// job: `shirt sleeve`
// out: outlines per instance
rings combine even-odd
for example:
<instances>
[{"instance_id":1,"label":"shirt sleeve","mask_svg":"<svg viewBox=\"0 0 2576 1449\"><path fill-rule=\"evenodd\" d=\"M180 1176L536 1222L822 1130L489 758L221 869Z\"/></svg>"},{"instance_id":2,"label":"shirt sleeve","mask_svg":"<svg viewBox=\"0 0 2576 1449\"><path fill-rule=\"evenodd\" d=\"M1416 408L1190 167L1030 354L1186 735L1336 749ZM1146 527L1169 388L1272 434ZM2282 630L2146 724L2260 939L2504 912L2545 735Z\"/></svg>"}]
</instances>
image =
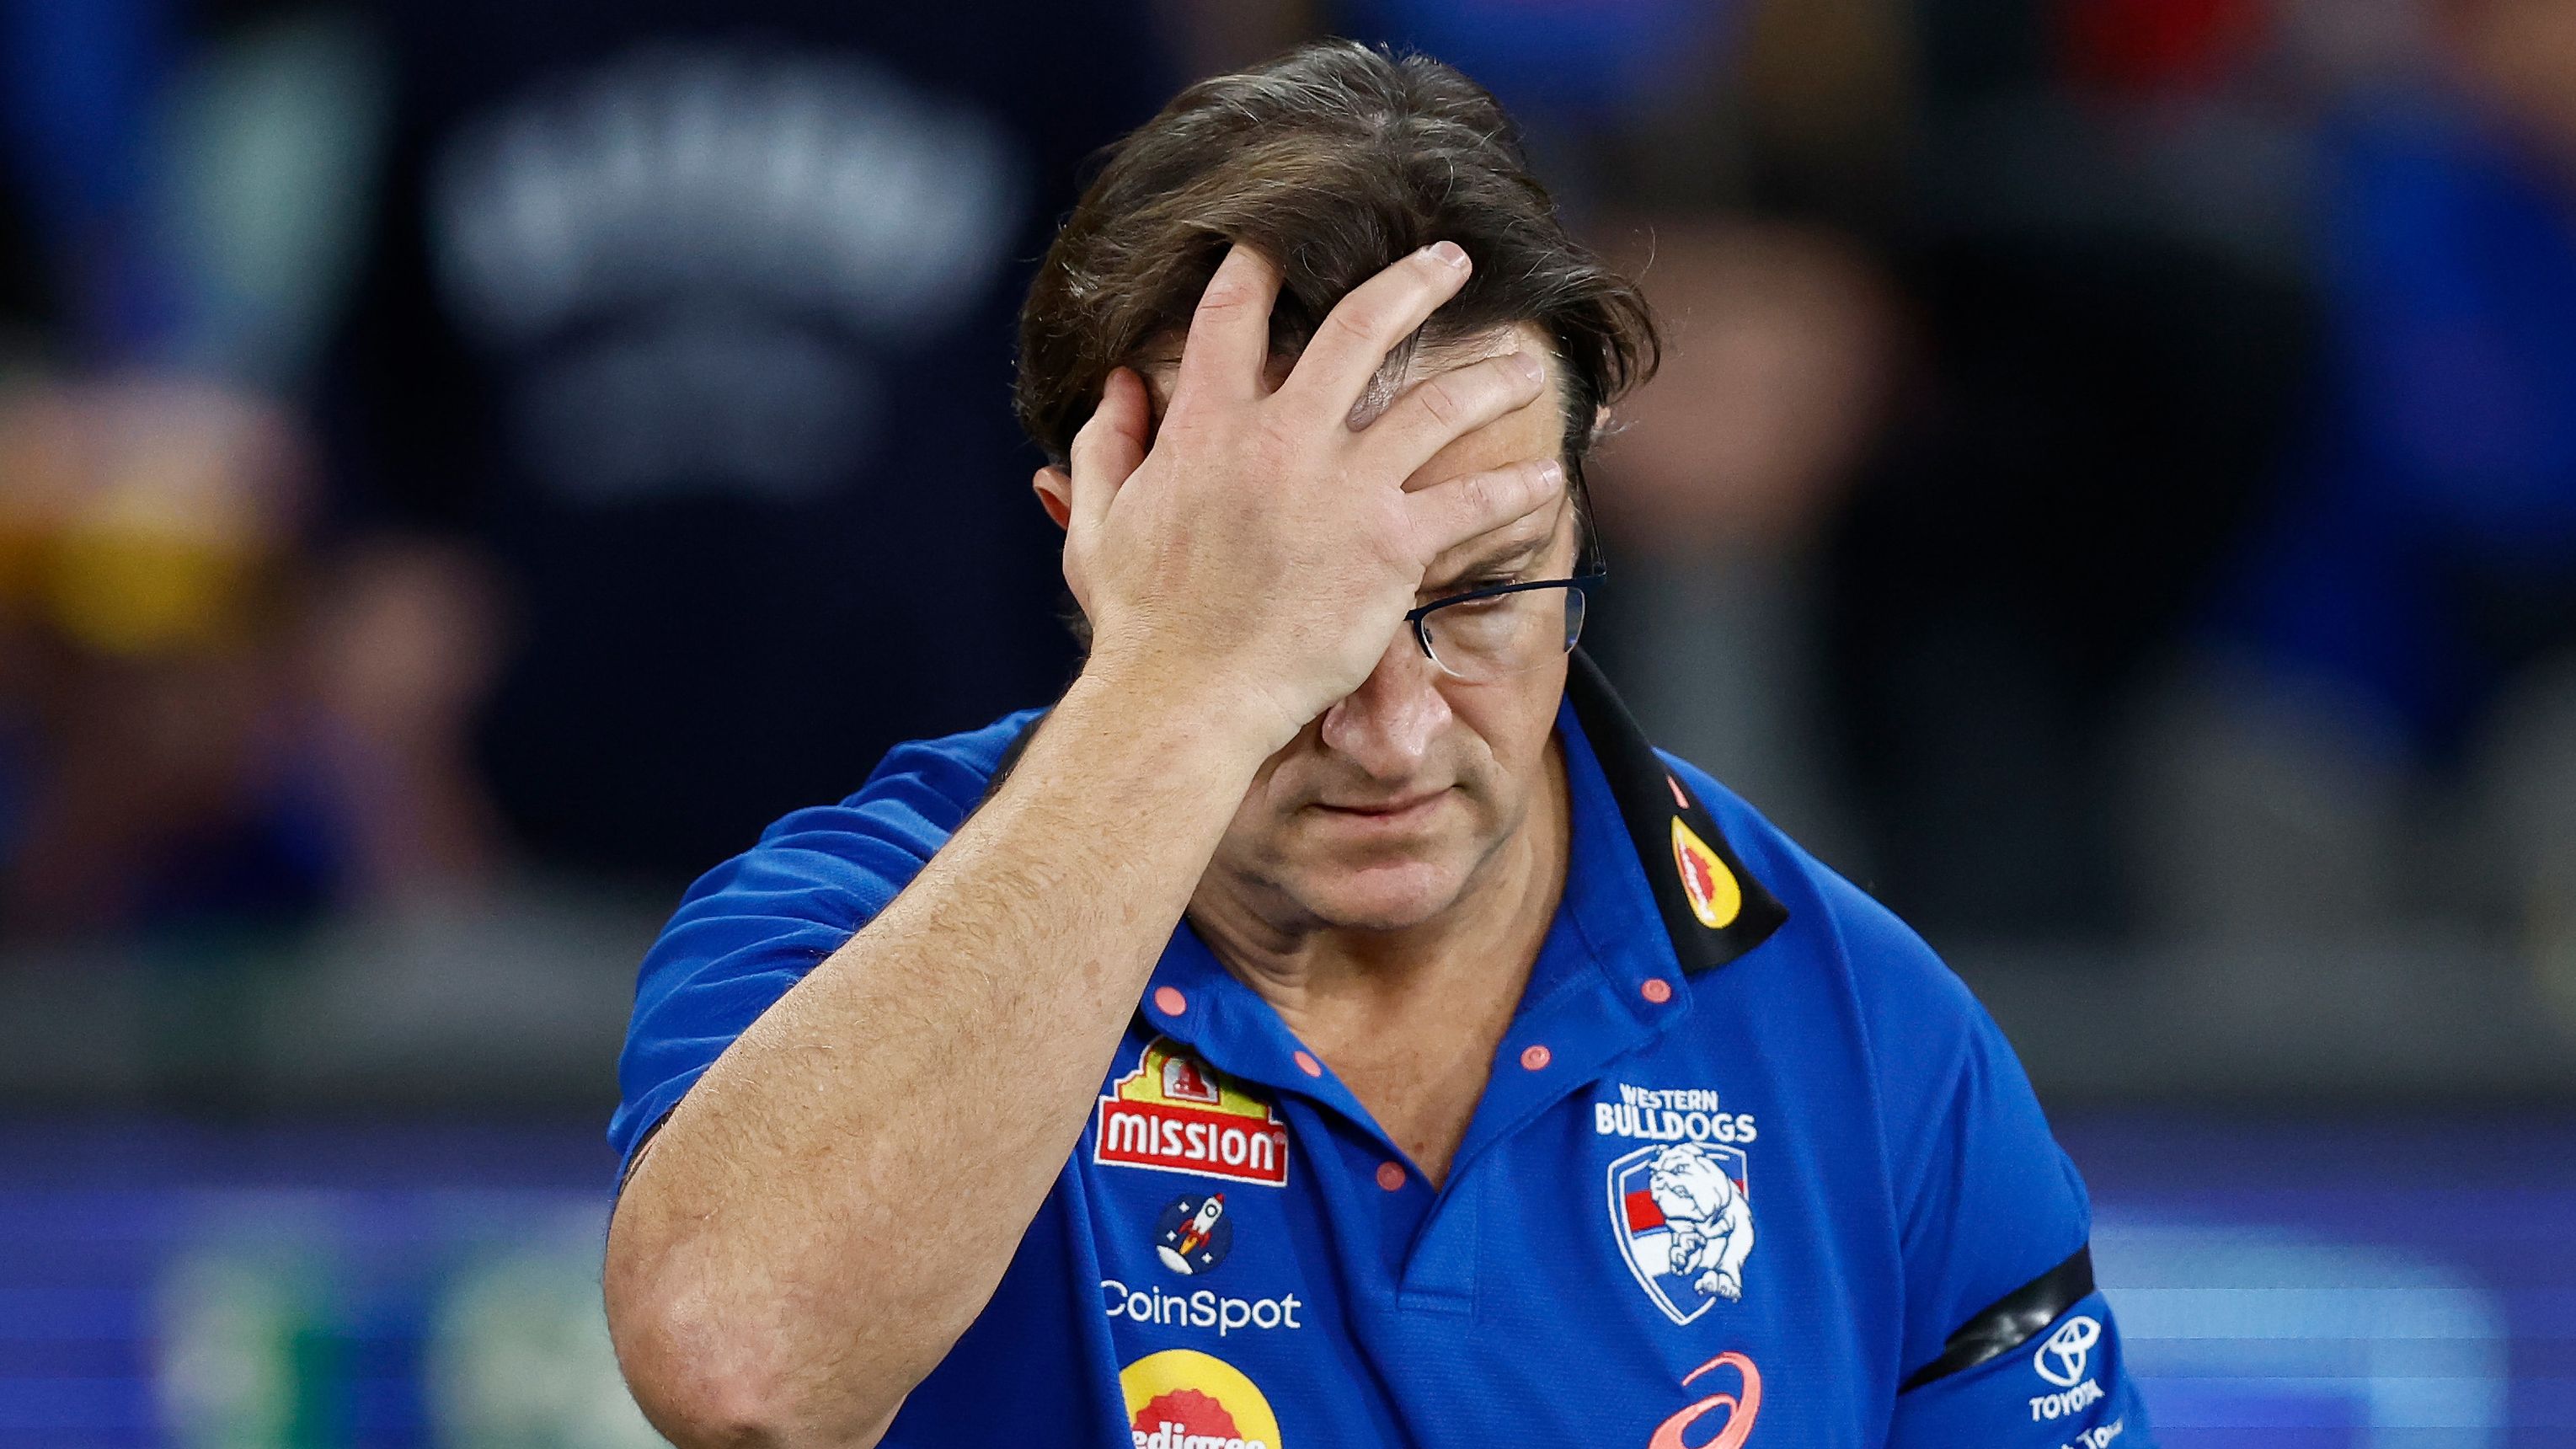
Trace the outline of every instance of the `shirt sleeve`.
<instances>
[{"instance_id":1,"label":"shirt sleeve","mask_svg":"<svg viewBox=\"0 0 2576 1449\"><path fill-rule=\"evenodd\" d=\"M2081 1177L2054 1138L2020 1063L1994 1021L1920 939L1872 902L1845 915L1885 1094L1882 1104L1905 1283L1899 1392L1888 1438L1889 1449L2063 1449L2134 1449L2152 1443L2109 1308L2090 1280L2090 1206Z\"/></svg>"},{"instance_id":2,"label":"shirt sleeve","mask_svg":"<svg viewBox=\"0 0 2576 1449\"><path fill-rule=\"evenodd\" d=\"M643 1142L742 1031L885 907L920 871L979 802L1001 759L1036 717L1026 711L970 734L900 746L889 753L856 794L836 805L796 811L770 827L752 849L712 870L691 887L640 967L635 1003L619 1065L621 1100L608 1131L621 1184Z\"/></svg>"},{"instance_id":3,"label":"shirt sleeve","mask_svg":"<svg viewBox=\"0 0 2576 1449\"><path fill-rule=\"evenodd\" d=\"M1898 1398L1887 1443L1890 1449L1950 1449L1967 1444L2007 1449L2148 1449L2154 1443L2134 1382L2128 1375L2115 1321L2106 1300L2097 1291L2082 1298L2019 1344L1977 1364L1905 1390Z\"/></svg>"}]
</instances>

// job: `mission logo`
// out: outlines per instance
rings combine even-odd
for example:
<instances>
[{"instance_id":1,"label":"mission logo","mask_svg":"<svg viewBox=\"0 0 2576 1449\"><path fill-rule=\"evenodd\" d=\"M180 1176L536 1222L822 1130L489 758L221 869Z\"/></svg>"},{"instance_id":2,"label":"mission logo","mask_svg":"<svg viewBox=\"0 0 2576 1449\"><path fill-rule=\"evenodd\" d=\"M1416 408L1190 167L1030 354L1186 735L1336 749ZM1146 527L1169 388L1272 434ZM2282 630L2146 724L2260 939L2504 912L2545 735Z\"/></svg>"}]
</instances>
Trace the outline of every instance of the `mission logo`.
<instances>
[{"instance_id":1,"label":"mission logo","mask_svg":"<svg viewBox=\"0 0 2576 1449\"><path fill-rule=\"evenodd\" d=\"M1094 1146L1095 1162L1209 1176L1271 1187L1285 1186L1288 1167L1288 1130L1265 1099L1252 1094L1168 1038L1157 1037L1142 1051L1136 1070L1118 1079L1100 1100Z\"/></svg>"}]
</instances>

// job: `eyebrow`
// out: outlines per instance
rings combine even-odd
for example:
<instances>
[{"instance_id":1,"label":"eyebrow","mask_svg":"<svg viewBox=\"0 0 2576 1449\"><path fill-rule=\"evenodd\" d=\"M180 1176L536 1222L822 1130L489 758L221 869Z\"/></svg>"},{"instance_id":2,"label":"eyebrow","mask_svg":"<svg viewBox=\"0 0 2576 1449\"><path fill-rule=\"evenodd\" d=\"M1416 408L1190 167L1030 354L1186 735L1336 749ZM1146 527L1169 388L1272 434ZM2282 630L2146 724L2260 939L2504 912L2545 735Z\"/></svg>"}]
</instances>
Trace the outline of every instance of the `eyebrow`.
<instances>
[{"instance_id":1,"label":"eyebrow","mask_svg":"<svg viewBox=\"0 0 2576 1449\"><path fill-rule=\"evenodd\" d=\"M1448 572L1439 582L1444 585L1510 564L1525 563L1539 554L1553 541L1552 536L1542 535L1514 545L1508 545L1467 562Z\"/></svg>"}]
</instances>

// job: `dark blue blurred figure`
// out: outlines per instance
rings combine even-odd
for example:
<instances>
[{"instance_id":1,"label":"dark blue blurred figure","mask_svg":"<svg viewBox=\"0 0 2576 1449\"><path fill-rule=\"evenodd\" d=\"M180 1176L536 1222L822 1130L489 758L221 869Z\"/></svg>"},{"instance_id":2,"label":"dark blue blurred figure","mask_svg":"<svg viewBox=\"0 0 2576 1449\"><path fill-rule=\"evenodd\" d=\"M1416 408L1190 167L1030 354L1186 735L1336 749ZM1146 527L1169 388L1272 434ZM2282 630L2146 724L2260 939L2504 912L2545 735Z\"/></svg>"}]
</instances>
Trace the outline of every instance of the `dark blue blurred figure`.
<instances>
[{"instance_id":1,"label":"dark blue blurred figure","mask_svg":"<svg viewBox=\"0 0 2576 1449\"><path fill-rule=\"evenodd\" d=\"M111 360L158 346L169 329L174 287L150 245L153 134L164 88L183 44L179 18L164 0L106 0L68 4L53 0L11 0L0 8L0 121L8 152L5 169L40 237L41 264L64 301L59 311L68 345L87 358Z\"/></svg>"},{"instance_id":2,"label":"dark blue blurred figure","mask_svg":"<svg viewBox=\"0 0 2576 1449\"><path fill-rule=\"evenodd\" d=\"M2545 653L2576 644L2576 192L2567 169L2576 158L2548 156L2456 105L2421 103L2364 115L2338 138L2320 271L2328 310L2321 422L2295 489L2253 548L2227 607L2228 625L2280 673L2332 679L2380 714L2417 760L2449 760L2508 679Z\"/></svg>"},{"instance_id":3,"label":"dark blue blurred figure","mask_svg":"<svg viewBox=\"0 0 2576 1449\"><path fill-rule=\"evenodd\" d=\"M2277 499L2247 536L2216 594L2199 697L2165 715L2140 796L2152 895L2183 930L2386 940L2431 928L2455 942L2510 944L2576 1022L2576 571L2576 9L2554 0L2442 0L2424 7L2416 74L2363 93L2325 133L2315 264L2324 317L2310 417Z\"/></svg>"},{"instance_id":4,"label":"dark blue blurred figure","mask_svg":"<svg viewBox=\"0 0 2576 1449\"><path fill-rule=\"evenodd\" d=\"M1008 409L1013 311L1087 154L1153 112L1172 87L1141 1L1076 6L1017 0L874 7L819 0L421 0L384 6L400 76L394 150L369 276L334 380L330 424L357 518L462 533L496 550L515 596L517 646L483 734L490 779L518 836L548 862L672 884L748 845L764 823L800 802L846 794L893 741L959 729L1062 686L1071 665L1054 537L1024 491L1034 464Z\"/></svg>"},{"instance_id":5,"label":"dark blue blurred figure","mask_svg":"<svg viewBox=\"0 0 2576 1449\"><path fill-rule=\"evenodd\" d=\"M1746 7L1737 0L1592 0L1576 5L1557 0L1345 0L1334 8L1337 30L1348 35L1394 42L1434 55L1475 77L1500 97L1522 123L1542 132L1556 125L1644 117L1705 86L1721 71L1725 51Z\"/></svg>"}]
</instances>

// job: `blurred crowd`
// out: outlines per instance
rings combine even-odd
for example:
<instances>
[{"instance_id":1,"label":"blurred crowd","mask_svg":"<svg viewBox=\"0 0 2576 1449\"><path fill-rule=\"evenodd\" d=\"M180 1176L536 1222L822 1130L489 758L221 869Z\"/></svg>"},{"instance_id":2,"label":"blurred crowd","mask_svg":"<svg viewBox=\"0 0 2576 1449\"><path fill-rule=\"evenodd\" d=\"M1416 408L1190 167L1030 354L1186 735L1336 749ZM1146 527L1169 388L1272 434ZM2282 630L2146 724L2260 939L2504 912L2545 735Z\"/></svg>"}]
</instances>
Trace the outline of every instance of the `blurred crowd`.
<instances>
[{"instance_id":1,"label":"blurred crowd","mask_svg":"<svg viewBox=\"0 0 2576 1449\"><path fill-rule=\"evenodd\" d=\"M892 741L969 727L1053 693L1073 667L1059 575L1007 405L1015 306L1091 155L1186 80L1327 32L1422 48L1486 82L1513 108L1578 229L1640 276L1668 326L1665 371L1625 412L1593 479L1613 571L1590 643L1666 745L1699 759L1934 937L2131 941L2436 931L2507 944L2576 1011L2576 9L2556 0L968 0L910 7L809 0L0 0L0 968L45 943L282 940L354 914L461 908L543 881L625 889L653 907L791 807L846 795Z\"/></svg>"}]
</instances>

